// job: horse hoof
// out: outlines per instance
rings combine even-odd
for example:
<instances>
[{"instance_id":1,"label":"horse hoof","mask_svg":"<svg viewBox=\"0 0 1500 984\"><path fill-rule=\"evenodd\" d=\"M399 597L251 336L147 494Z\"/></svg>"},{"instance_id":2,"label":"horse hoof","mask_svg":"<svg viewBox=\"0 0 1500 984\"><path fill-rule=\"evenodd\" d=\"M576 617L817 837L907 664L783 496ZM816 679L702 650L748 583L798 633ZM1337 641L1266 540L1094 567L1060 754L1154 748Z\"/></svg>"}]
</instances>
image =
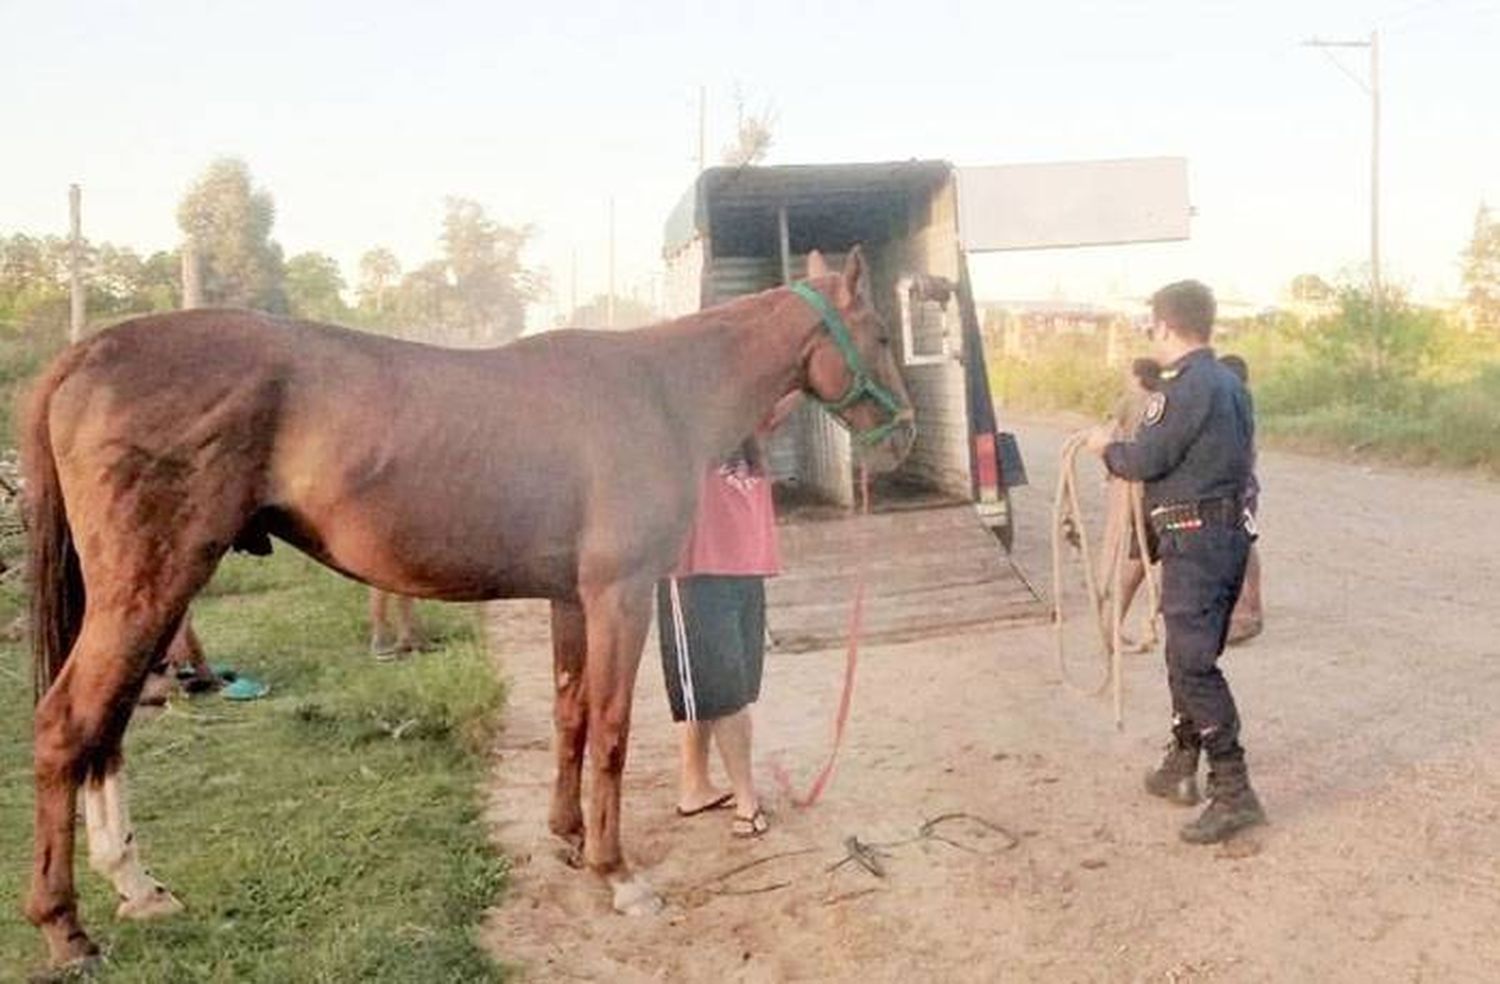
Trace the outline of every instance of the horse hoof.
<instances>
[{"instance_id":1,"label":"horse hoof","mask_svg":"<svg viewBox=\"0 0 1500 984\"><path fill-rule=\"evenodd\" d=\"M627 916L650 916L658 913L664 908L664 902L652 887L645 879L635 876L612 882L614 911Z\"/></svg>"},{"instance_id":2,"label":"horse hoof","mask_svg":"<svg viewBox=\"0 0 1500 984\"><path fill-rule=\"evenodd\" d=\"M116 911L116 917L122 920L143 921L173 916L185 910L183 904L164 886L158 886L156 891L139 898L122 901Z\"/></svg>"}]
</instances>

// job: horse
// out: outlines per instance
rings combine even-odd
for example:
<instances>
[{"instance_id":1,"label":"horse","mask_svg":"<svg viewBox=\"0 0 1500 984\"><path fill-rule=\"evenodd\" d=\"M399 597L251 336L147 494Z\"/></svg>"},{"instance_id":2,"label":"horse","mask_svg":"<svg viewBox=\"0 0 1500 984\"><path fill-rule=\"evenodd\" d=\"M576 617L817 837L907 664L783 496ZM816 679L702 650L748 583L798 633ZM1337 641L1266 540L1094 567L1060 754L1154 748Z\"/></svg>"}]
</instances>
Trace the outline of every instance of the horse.
<instances>
[{"instance_id":1,"label":"horse","mask_svg":"<svg viewBox=\"0 0 1500 984\"><path fill-rule=\"evenodd\" d=\"M67 348L37 379L24 417L22 443L28 496L35 684L35 856L25 915L42 932L54 967L91 963L99 953L78 919L73 874L75 799L82 789L90 864L120 895L117 918L141 919L173 914L182 904L145 869L129 820L120 743L147 671L176 633L191 601L231 549L265 555L275 537L339 572L386 592L449 601L551 599L557 767L548 824L612 890L616 911L656 912L661 900L627 867L620 844L620 796L636 674L651 616L653 585L672 569L694 513L699 475L749 434L779 399L799 388L821 401L853 432L873 470L895 467L915 442L915 416L894 359L888 333L869 297L869 265L855 246L839 274L810 256L809 279L631 332L544 332L489 351L459 351L244 311L196 310L142 317L111 328ZM585 750L593 777L587 811L580 796Z\"/></svg>"}]
</instances>

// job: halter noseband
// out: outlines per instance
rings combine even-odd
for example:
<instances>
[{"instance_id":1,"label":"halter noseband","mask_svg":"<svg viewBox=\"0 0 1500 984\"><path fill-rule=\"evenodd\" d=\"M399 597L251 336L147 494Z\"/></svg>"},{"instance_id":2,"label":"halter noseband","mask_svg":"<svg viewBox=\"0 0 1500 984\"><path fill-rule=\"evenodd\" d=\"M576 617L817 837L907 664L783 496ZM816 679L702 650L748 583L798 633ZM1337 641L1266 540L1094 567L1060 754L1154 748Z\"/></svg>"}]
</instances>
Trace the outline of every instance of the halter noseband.
<instances>
[{"instance_id":1,"label":"halter noseband","mask_svg":"<svg viewBox=\"0 0 1500 984\"><path fill-rule=\"evenodd\" d=\"M853 438L863 445L872 446L881 442L904 422L906 409L898 397L872 377L864 368L847 326L834 306L820 293L803 280L791 285L791 290L819 314L821 326L828 332L840 352L851 375L851 383L842 397L831 401L812 394L842 424L849 429ZM858 432L838 413L864 400L873 401L891 417L886 423Z\"/></svg>"}]
</instances>

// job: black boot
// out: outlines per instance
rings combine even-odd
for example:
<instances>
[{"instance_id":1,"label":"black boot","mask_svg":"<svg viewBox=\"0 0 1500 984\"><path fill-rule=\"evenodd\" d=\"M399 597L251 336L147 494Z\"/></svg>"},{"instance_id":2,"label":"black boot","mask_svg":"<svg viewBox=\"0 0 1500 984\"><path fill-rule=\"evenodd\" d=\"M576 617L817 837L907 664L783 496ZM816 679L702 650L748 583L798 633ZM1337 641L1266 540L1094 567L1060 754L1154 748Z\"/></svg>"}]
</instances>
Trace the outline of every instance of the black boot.
<instances>
[{"instance_id":1,"label":"black boot","mask_svg":"<svg viewBox=\"0 0 1500 984\"><path fill-rule=\"evenodd\" d=\"M1238 831L1266 822L1265 814L1249 782L1244 762L1240 759L1223 762L1211 762L1208 783L1209 803L1200 816L1181 828L1180 835L1185 842L1196 844L1210 844L1222 842Z\"/></svg>"},{"instance_id":2,"label":"black boot","mask_svg":"<svg viewBox=\"0 0 1500 984\"><path fill-rule=\"evenodd\" d=\"M1145 775L1144 787L1149 794L1183 806L1192 806L1200 802L1196 778L1200 749L1200 738L1187 722L1174 720L1173 735L1160 765Z\"/></svg>"}]
</instances>

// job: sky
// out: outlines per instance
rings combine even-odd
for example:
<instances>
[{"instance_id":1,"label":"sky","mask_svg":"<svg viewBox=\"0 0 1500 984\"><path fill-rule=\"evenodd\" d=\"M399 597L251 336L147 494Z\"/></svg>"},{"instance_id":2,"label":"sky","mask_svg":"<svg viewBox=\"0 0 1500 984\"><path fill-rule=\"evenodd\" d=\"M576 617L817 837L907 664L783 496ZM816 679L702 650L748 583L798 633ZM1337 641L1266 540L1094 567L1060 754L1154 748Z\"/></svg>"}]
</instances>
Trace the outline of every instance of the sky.
<instances>
[{"instance_id":1,"label":"sky","mask_svg":"<svg viewBox=\"0 0 1500 984\"><path fill-rule=\"evenodd\" d=\"M444 196L473 197L501 222L535 228L526 259L549 274L553 293L533 313L543 323L607 287L612 201L619 291L647 294L660 270L663 221L697 173L700 93L705 93L710 162L734 133L736 92L750 109L774 114L772 164L943 158L964 165L1168 155L1187 157L1194 218L1189 242L986 255L971 260L980 298L1099 298L1144 295L1166 280L1198 276L1227 297L1269 304L1299 272L1362 278L1369 260L1370 98L1346 72L1367 79L1367 52L1346 50L1341 68L1303 39L1380 37L1382 105L1382 247L1385 277L1430 300L1459 294L1459 258L1482 200L1500 205L1500 134L1494 102L1500 86L1500 0L1330 0L921 3L761 0L752 3L320 2L0 0L0 232L65 233L69 182L83 185L85 235L146 251L176 246L175 203L215 156L240 156L277 203L276 237L289 255L311 249L333 255L353 282L362 252L385 245L409 268L436 256Z\"/></svg>"}]
</instances>

